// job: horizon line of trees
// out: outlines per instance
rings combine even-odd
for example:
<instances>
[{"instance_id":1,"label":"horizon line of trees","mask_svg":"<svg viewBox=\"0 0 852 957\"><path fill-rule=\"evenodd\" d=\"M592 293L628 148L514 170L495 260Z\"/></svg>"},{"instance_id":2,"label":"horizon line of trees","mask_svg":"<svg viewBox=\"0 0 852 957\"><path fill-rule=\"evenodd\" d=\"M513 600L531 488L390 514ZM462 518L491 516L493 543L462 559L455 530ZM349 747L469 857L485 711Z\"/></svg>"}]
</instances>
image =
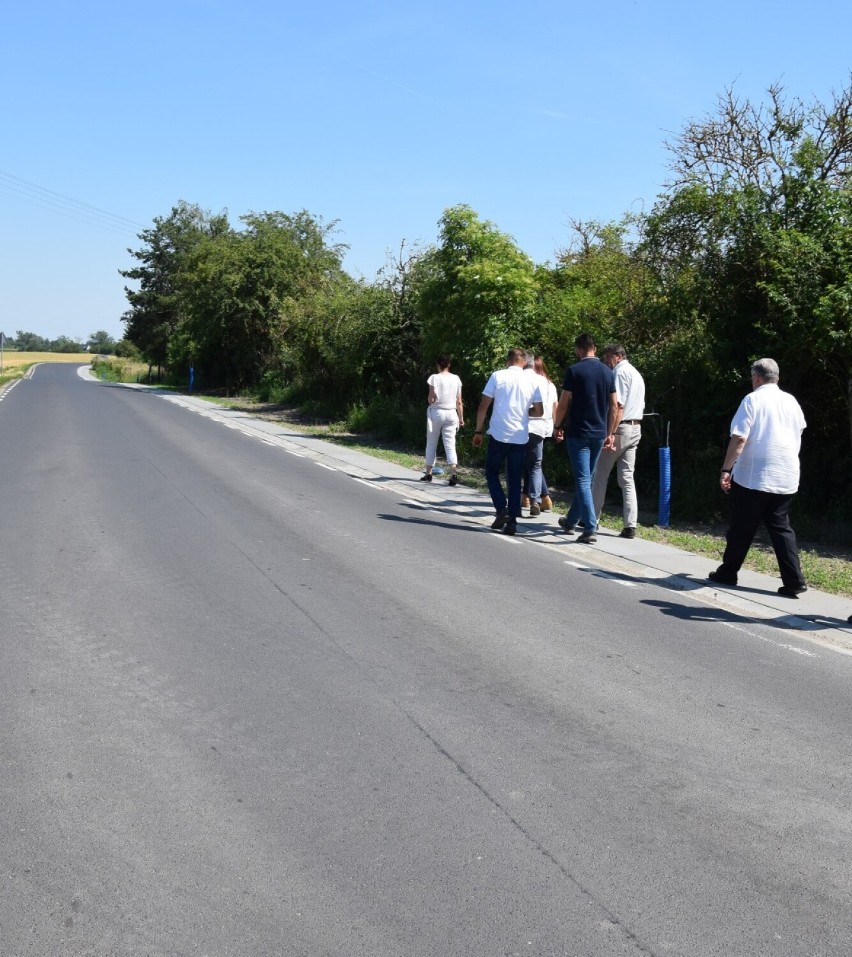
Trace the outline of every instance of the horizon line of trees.
<instances>
[{"instance_id":1,"label":"horizon line of trees","mask_svg":"<svg viewBox=\"0 0 852 957\"><path fill-rule=\"evenodd\" d=\"M76 353L89 351L94 354L113 354L119 344L104 330L99 330L93 333L84 341L64 336L51 340L32 332L18 330L14 337L4 336L4 349L9 351L30 352Z\"/></svg>"},{"instance_id":2,"label":"horizon line of trees","mask_svg":"<svg viewBox=\"0 0 852 957\"><path fill-rule=\"evenodd\" d=\"M451 353L471 410L490 371L502 365L508 348L517 344L543 355L558 385L578 334L590 331L599 342L619 340L646 379L650 417L638 473L650 490L656 478L656 446L670 437L675 474L673 510L688 518L721 509L716 479L731 417L748 386L750 361L768 354L780 363L783 387L795 394L806 412L801 508L826 518L851 517L852 449L852 82L825 104L789 98L779 83L769 87L766 101L755 104L726 89L708 115L690 122L669 146L671 178L649 213L627 214L617 223L574 222L572 242L549 263L536 264L504 233L464 204L443 211L434 245L410 248L404 241L373 281L352 278L341 268L345 247L335 242L335 226L305 211L248 213L235 229L226 217L182 201L140 234L141 248L129 251L136 265L120 273L135 285L126 287L125 337L150 362L183 381L192 365L196 387L251 391L262 399L294 402L422 442L425 380L439 351ZM564 457L551 453L551 469L564 470Z\"/></svg>"}]
</instances>

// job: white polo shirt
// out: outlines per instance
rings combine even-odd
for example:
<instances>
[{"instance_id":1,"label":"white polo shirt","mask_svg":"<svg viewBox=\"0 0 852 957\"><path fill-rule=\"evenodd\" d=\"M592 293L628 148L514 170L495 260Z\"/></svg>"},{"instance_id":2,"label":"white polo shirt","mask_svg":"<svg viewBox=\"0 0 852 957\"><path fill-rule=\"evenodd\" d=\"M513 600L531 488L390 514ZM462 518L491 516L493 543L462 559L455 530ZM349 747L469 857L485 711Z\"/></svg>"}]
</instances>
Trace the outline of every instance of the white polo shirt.
<instances>
[{"instance_id":1,"label":"white polo shirt","mask_svg":"<svg viewBox=\"0 0 852 957\"><path fill-rule=\"evenodd\" d=\"M791 394L784 392L774 383L764 383L743 399L731 423L731 434L746 438L746 443L733 469L733 479L740 485L747 488L777 494L793 494L798 490L800 473L799 458L801 435L806 423L801 407Z\"/></svg>"},{"instance_id":2,"label":"white polo shirt","mask_svg":"<svg viewBox=\"0 0 852 957\"><path fill-rule=\"evenodd\" d=\"M540 376L528 374L520 365L503 368L492 373L481 394L493 399L490 421L487 431L490 436L498 441L511 444L527 444L529 431L529 409L532 404L543 401L539 384Z\"/></svg>"},{"instance_id":3,"label":"white polo shirt","mask_svg":"<svg viewBox=\"0 0 852 957\"><path fill-rule=\"evenodd\" d=\"M614 368L614 375L618 402L623 408L621 420L639 420L643 418L645 402L645 384L643 378L636 368L626 359L621 359Z\"/></svg>"}]
</instances>

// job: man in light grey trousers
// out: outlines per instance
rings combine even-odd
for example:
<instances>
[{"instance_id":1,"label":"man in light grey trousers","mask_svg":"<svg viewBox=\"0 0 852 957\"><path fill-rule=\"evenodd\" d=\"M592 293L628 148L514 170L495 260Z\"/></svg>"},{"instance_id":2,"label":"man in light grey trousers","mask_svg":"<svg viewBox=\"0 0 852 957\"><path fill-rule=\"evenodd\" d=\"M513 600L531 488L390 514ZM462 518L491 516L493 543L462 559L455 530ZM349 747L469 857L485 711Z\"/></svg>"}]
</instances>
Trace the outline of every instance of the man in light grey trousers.
<instances>
[{"instance_id":1,"label":"man in light grey trousers","mask_svg":"<svg viewBox=\"0 0 852 957\"><path fill-rule=\"evenodd\" d=\"M613 467L617 464L617 480L622 491L624 526L619 537L631 539L635 537L638 520L638 505L634 478L636 451L641 438L641 425L644 412L645 396L645 384L640 372L628 361L624 346L619 343L608 343L602 351L602 361L614 372L618 409L613 448L604 448L597 462L592 485L592 495L596 517L599 521L605 498L608 480Z\"/></svg>"}]
</instances>

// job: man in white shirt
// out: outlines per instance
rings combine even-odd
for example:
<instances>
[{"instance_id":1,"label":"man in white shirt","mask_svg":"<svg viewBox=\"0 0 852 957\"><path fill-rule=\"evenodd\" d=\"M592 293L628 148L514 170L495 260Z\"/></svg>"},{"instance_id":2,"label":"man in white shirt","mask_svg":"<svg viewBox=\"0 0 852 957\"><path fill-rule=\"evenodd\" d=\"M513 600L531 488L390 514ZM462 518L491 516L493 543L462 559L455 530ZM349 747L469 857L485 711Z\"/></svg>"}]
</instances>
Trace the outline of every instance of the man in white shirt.
<instances>
[{"instance_id":1,"label":"man in white shirt","mask_svg":"<svg viewBox=\"0 0 852 957\"><path fill-rule=\"evenodd\" d=\"M782 580L778 593L791 599L808 590L801 570L795 533L789 523L789 512L799 484L799 455L802 432L806 426L804 415L796 399L778 388L779 368L774 359L762 358L751 365L752 392L743 399L732 421L730 440L721 471L720 484L723 491L730 494L730 524L722 565L707 577L718 584L737 585L737 576L761 522L766 526L778 562Z\"/></svg>"},{"instance_id":2,"label":"man in white shirt","mask_svg":"<svg viewBox=\"0 0 852 957\"><path fill-rule=\"evenodd\" d=\"M592 492L595 514L599 520L603 506L609 477L613 467L617 464L617 480L622 492L624 525L619 537L631 539L635 537L638 520L638 505L634 478L636 451L641 438L641 425L644 412L645 396L645 384L640 372L627 360L625 348L619 343L610 343L605 346L602 353L602 361L614 372L618 409L613 448L604 448L597 461L593 478Z\"/></svg>"},{"instance_id":3,"label":"man in white shirt","mask_svg":"<svg viewBox=\"0 0 852 957\"><path fill-rule=\"evenodd\" d=\"M525 355L522 349L514 348L508 351L507 367L492 373L483 391L477 413L473 445L479 448L482 444L485 419L493 403L488 431L489 440L486 456L485 471L489 492L497 514L491 528L513 536L516 532L517 520L521 515L521 495L522 475L528 437L530 416L543 416L543 399L537 378L524 373ZM507 477L507 492L503 488L501 474L505 463Z\"/></svg>"}]
</instances>

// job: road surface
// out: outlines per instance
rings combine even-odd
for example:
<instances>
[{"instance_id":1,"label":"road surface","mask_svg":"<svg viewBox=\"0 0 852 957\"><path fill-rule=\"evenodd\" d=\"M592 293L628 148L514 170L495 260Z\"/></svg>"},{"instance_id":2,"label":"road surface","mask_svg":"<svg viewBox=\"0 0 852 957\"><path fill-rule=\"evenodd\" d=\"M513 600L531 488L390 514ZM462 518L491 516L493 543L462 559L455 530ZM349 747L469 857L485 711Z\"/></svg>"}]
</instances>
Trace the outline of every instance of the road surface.
<instances>
[{"instance_id":1,"label":"road surface","mask_svg":"<svg viewBox=\"0 0 852 957\"><path fill-rule=\"evenodd\" d=\"M365 482L192 412L154 393L83 381L73 366L43 365L0 400L0 799L0 951L4 955L339 955L349 957L548 955L844 955L852 953L850 769L852 659L761 623L742 628L652 581L629 582L584 573L562 550L489 532L481 517L423 508L381 482Z\"/></svg>"}]
</instances>

